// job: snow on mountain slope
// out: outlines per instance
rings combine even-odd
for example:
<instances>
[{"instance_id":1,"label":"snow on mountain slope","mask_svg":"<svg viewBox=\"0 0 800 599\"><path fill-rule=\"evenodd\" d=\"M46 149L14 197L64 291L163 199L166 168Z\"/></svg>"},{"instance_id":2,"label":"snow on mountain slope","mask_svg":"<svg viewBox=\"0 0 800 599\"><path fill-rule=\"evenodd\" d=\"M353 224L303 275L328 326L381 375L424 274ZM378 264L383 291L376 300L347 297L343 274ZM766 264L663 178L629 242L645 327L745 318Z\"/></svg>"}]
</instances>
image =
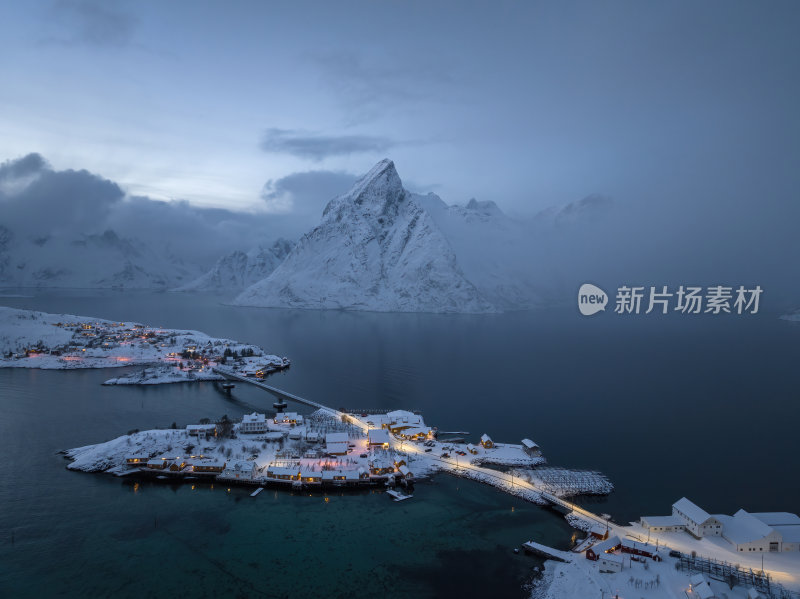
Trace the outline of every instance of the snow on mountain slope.
<instances>
[{"instance_id":1,"label":"snow on mountain slope","mask_svg":"<svg viewBox=\"0 0 800 599\"><path fill-rule=\"evenodd\" d=\"M500 310L530 309L539 303L539 294L531 262L535 254L530 225L506 216L494 202L471 200L464 207L455 205L449 206L433 193L423 196L415 196L420 205L427 211L452 248L467 279L473 283L484 299Z\"/></svg>"},{"instance_id":2,"label":"snow on mountain slope","mask_svg":"<svg viewBox=\"0 0 800 599\"><path fill-rule=\"evenodd\" d=\"M220 258L213 268L198 278L184 285L173 290L178 292L197 291L212 291L241 290L269 276L286 257L294 246L294 242L279 238L273 245L267 248L259 246L246 253L242 251L235 251Z\"/></svg>"},{"instance_id":3,"label":"snow on mountain slope","mask_svg":"<svg viewBox=\"0 0 800 599\"><path fill-rule=\"evenodd\" d=\"M20 287L127 288L165 288L197 276L199 269L195 266L187 265L171 256L167 250L157 252L135 240L121 238L112 230L106 230L103 234L83 235L78 237L50 236L29 239L16 236L6 228L0 226L0 285Z\"/></svg>"},{"instance_id":4,"label":"snow on mountain slope","mask_svg":"<svg viewBox=\"0 0 800 599\"><path fill-rule=\"evenodd\" d=\"M269 307L330 308L383 311L470 312L493 312L497 308L486 300L460 267L455 252L429 212L423 207L421 197L405 191L391 160L383 160L357 182L349 192L333 199L325 209L321 223L302 238L281 265L265 279L243 291L233 302L238 305Z\"/></svg>"}]
</instances>

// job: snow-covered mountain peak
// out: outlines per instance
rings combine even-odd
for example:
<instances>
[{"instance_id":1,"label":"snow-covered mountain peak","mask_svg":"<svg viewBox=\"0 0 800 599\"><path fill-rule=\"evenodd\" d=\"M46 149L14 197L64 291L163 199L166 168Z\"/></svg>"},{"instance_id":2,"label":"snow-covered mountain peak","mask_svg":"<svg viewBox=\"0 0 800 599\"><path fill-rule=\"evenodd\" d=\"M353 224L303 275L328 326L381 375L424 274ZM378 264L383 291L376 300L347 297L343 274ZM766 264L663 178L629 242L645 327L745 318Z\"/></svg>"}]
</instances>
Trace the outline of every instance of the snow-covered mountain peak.
<instances>
[{"instance_id":1,"label":"snow-covered mountain peak","mask_svg":"<svg viewBox=\"0 0 800 599\"><path fill-rule=\"evenodd\" d=\"M398 204L405 199L406 193L392 160L384 159L379 162L367 173L358 180L348 192L332 200L324 210L323 218L333 213L337 219L341 218L341 210L353 206L357 206L359 212L376 216L396 213Z\"/></svg>"},{"instance_id":2,"label":"snow-covered mountain peak","mask_svg":"<svg viewBox=\"0 0 800 599\"><path fill-rule=\"evenodd\" d=\"M244 290L233 302L240 305L276 307L330 308L392 311L465 312L490 312L496 310L465 277L448 242L422 203L441 202L436 196L419 196L405 191L392 161L384 159L356 182L350 191L332 200L325 209L321 223L305 235L280 266L266 278Z\"/></svg>"},{"instance_id":3,"label":"snow-covered mountain peak","mask_svg":"<svg viewBox=\"0 0 800 599\"><path fill-rule=\"evenodd\" d=\"M498 207L496 203L490 200L484 201L479 201L472 197L465 207L470 210L491 216L494 215L503 215L502 210Z\"/></svg>"}]
</instances>

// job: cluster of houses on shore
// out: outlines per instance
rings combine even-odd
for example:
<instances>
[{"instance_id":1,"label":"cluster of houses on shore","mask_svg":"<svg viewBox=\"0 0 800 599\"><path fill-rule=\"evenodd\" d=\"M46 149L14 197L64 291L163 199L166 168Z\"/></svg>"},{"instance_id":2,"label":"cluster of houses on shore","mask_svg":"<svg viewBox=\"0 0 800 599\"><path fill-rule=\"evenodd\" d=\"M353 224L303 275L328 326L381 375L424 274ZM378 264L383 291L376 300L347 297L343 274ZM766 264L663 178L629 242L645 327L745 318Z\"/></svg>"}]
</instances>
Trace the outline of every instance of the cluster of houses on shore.
<instances>
[{"instance_id":1,"label":"cluster of houses on shore","mask_svg":"<svg viewBox=\"0 0 800 599\"><path fill-rule=\"evenodd\" d=\"M62 321L49 324L72 333L71 338L57 344L47 345L40 341L7 353L1 357L14 360L55 356L59 363L68 364L72 367L86 359L107 358L121 364L134 361L138 363L165 363L180 367L183 372L198 372L220 363L230 364L234 371L244 376L262 377L290 366L289 358L268 355L259 347L235 342L231 340L213 338L191 331L172 330L132 323L97 321L72 322Z\"/></svg>"},{"instance_id":2,"label":"cluster of houses on shore","mask_svg":"<svg viewBox=\"0 0 800 599\"><path fill-rule=\"evenodd\" d=\"M800 551L800 517L795 514L783 512L751 513L741 509L732 516L721 514L710 514L685 497L672 504L672 515L660 516L643 516L640 520L641 526L652 533L666 533L684 531L699 539L705 537L718 536L728 541L735 552L771 552Z\"/></svg>"},{"instance_id":3,"label":"cluster of houses on shore","mask_svg":"<svg viewBox=\"0 0 800 599\"><path fill-rule=\"evenodd\" d=\"M392 417L385 415L379 416L384 427L369 429L366 433L350 424L328 420L321 425L295 412L280 412L272 417L256 412L243 416L241 422L234 425L234 445L242 447L249 440L281 443L283 450L270 449L247 459L221 460L198 454L186 457L134 455L126 458L127 466L160 478L182 477L198 475L223 481L256 484L279 483L300 487L333 485L340 486L374 484L396 481L411 482L414 476L406 460L390 449L390 430L417 438L423 431L430 433L420 416L398 410ZM204 422L188 425L185 430L187 437L197 437L199 441L219 442L223 423Z\"/></svg>"}]
</instances>

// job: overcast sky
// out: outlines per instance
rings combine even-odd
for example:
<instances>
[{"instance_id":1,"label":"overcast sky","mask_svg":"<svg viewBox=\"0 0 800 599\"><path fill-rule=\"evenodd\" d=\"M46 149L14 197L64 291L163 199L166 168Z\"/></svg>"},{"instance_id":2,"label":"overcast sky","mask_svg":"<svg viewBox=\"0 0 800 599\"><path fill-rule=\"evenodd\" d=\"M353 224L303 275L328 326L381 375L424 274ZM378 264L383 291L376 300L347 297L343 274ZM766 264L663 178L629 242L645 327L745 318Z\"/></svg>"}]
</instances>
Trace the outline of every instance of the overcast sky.
<instances>
[{"instance_id":1,"label":"overcast sky","mask_svg":"<svg viewBox=\"0 0 800 599\"><path fill-rule=\"evenodd\" d=\"M493 200L509 212L526 212L600 192L634 203L657 202L648 193L672 195L675 202L704 203L709 195L761 190L764 203L788 188L798 161L800 61L799 4L740 2L482 2L55 2L0 4L0 80L0 159L11 159L37 151L56 169L86 169L116 182L127 193L236 209L319 211L317 207L294 206L290 196L293 184L331 194L384 156L393 158L406 185L420 191L434 190L449 203L463 203L471 197Z\"/></svg>"}]
</instances>

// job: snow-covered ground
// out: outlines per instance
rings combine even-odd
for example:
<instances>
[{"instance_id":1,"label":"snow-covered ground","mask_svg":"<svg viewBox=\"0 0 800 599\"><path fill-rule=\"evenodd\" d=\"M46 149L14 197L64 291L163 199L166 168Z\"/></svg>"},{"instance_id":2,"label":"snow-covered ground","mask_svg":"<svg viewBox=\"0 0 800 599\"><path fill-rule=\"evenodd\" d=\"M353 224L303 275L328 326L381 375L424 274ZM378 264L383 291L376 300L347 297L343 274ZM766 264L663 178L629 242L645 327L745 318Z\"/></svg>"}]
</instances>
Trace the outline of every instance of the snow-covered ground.
<instances>
[{"instance_id":1,"label":"snow-covered ground","mask_svg":"<svg viewBox=\"0 0 800 599\"><path fill-rule=\"evenodd\" d=\"M627 556L623 557L624 567L621 572L601 573L598 562L588 560L581 554L571 554L573 559L568 563L547 560L543 577L535 584L531 595L531 599L590 599L599 598L694 599L701 597L697 592L691 590L691 579L694 574L676 569L676 560L666 556L662 562L648 560L641 562L633 561ZM719 599L747 599L748 589L738 586L731 589L724 583L707 579L714 594Z\"/></svg>"},{"instance_id":2,"label":"snow-covered ground","mask_svg":"<svg viewBox=\"0 0 800 599\"><path fill-rule=\"evenodd\" d=\"M102 368L138 365L159 365L141 372L109 380L106 384L152 384L201 380L218 380L222 378L210 370L218 364L223 363L239 372L254 374L284 367L288 362L285 358L267 354L261 348L227 339L215 338L197 331L168 329L129 322L115 322L83 316L56 314L0 307L0 368L30 368L53 369Z\"/></svg>"},{"instance_id":3,"label":"snow-covered ground","mask_svg":"<svg viewBox=\"0 0 800 599\"><path fill-rule=\"evenodd\" d=\"M344 422L334 413L324 410L318 410L296 425L276 423L274 418L266 418L267 431L252 434L241 432L241 423L232 424L232 437L222 434L206 436L191 435L187 428L143 431L121 436L106 442L67 450L64 455L71 460L68 469L89 472L108 472L119 475L139 471L139 465L129 466L127 460L133 456L166 461L165 475L193 475L192 466L214 460L224 463L227 467L242 462L252 462L255 466L254 475L238 479L256 484L270 482L293 484L293 479L274 479L269 476L271 467L291 469L296 473L309 473L333 470L354 474L356 481L366 473L371 478L382 482L390 476L402 477L398 470L401 463L406 465L414 477L425 477L435 470L435 466L422 458L389 448L369 447L366 432L354 424ZM325 438L328 433L341 433L347 437L347 454L332 456L327 453ZM169 470L173 464L183 466ZM217 422L219 432L223 425Z\"/></svg>"}]
</instances>

